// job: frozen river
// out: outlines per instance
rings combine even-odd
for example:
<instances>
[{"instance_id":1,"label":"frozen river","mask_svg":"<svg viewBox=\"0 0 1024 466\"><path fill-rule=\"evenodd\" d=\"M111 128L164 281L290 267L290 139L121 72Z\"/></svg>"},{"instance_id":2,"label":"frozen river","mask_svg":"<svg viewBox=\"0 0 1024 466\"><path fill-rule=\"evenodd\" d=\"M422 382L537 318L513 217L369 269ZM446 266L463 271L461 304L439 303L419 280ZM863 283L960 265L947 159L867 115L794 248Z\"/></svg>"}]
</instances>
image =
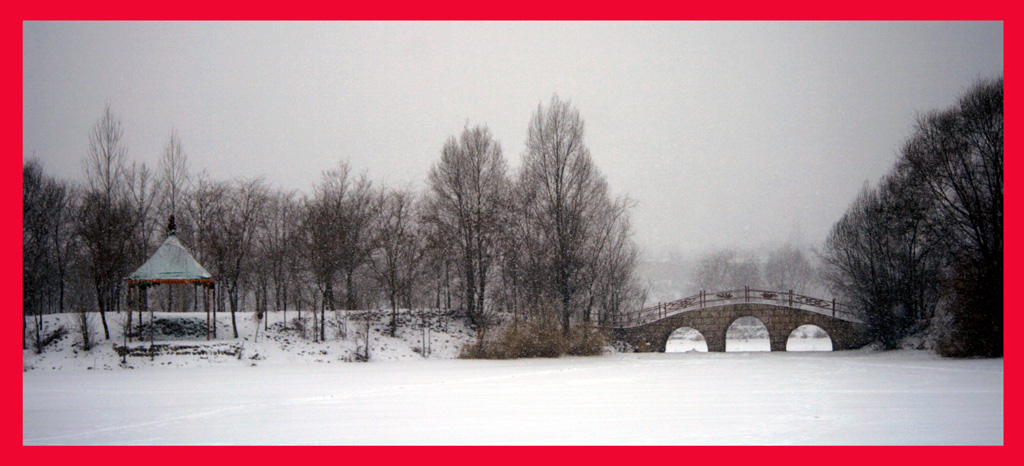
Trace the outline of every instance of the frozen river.
<instances>
[{"instance_id":1,"label":"frozen river","mask_svg":"<svg viewBox=\"0 0 1024 466\"><path fill-rule=\"evenodd\" d=\"M23 443L28 444L855 444L1001 444L1003 440L1003 360L945 360L927 352L905 351L882 353L863 350L842 352L778 353L615 354L601 357L503 361L434 360L383 363L285 364L251 367L235 360L199 367L96 371L30 371L23 375Z\"/></svg>"}]
</instances>

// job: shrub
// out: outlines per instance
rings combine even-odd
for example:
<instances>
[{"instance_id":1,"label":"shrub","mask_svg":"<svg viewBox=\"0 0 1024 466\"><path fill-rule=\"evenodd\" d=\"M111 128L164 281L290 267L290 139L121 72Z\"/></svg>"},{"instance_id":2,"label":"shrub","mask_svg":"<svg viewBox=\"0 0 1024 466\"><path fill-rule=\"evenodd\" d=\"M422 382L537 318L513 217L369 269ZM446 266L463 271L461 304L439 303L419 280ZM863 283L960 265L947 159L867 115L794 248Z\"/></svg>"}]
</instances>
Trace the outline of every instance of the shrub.
<instances>
[{"instance_id":1,"label":"shrub","mask_svg":"<svg viewBox=\"0 0 1024 466\"><path fill-rule=\"evenodd\" d=\"M465 359L507 359L544 357L549 358L565 355L583 356L601 354L607 345L607 338L600 332L584 326L573 327L567 335L561 332L556 321L538 320L505 326L494 341L482 341L463 347L459 357Z\"/></svg>"},{"instance_id":2,"label":"shrub","mask_svg":"<svg viewBox=\"0 0 1024 466\"><path fill-rule=\"evenodd\" d=\"M142 340L159 339L182 340L193 339L191 340L205 339L207 330L205 319L196 318L176 317L174 318L156 318L151 322L145 322L142 326L140 336Z\"/></svg>"}]
</instances>

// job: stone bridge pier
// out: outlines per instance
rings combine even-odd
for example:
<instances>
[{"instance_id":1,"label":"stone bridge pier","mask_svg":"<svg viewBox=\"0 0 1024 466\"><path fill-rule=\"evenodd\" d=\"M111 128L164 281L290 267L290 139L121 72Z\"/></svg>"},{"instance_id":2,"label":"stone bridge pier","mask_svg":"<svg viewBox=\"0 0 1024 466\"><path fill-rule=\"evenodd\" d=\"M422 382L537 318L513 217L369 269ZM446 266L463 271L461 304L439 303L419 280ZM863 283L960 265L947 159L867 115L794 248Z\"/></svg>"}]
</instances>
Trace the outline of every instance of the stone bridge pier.
<instances>
[{"instance_id":1,"label":"stone bridge pier","mask_svg":"<svg viewBox=\"0 0 1024 466\"><path fill-rule=\"evenodd\" d=\"M833 350L843 350L859 348L869 343L867 325L807 310L769 304L753 303L741 303L724 305L683 312L636 327L613 329L613 338L627 342L639 351L652 352L664 352L670 335L678 328L690 327L700 332L706 340L709 352L725 352L726 333L733 322L742 317L756 317L767 327L771 351L785 351L788 339L793 330L803 325L814 325L825 331L831 339Z\"/></svg>"}]
</instances>

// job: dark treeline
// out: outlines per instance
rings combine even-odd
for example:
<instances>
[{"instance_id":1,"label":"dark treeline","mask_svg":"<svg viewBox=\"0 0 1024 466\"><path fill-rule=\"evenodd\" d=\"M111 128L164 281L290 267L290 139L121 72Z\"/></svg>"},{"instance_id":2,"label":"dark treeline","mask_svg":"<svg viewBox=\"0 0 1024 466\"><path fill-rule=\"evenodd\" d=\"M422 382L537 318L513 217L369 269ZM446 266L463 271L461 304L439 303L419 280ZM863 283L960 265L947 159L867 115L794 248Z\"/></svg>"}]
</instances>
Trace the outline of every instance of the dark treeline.
<instances>
[{"instance_id":1,"label":"dark treeline","mask_svg":"<svg viewBox=\"0 0 1024 466\"><path fill-rule=\"evenodd\" d=\"M899 152L896 164L877 186L865 186L843 217L833 227L821 252L825 276L834 289L863 308L876 340L889 348L896 347L901 338L930 324L943 329L938 351L947 356L1002 356L1003 348L1003 87L1002 78L978 82L951 108L919 115L915 131Z\"/></svg>"},{"instance_id":2,"label":"dark treeline","mask_svg":"<svg viewBox=\"0 0 1024 466\"><path fill-rule=\"evenodd\" d=\"M217 280L216 310L231 312L234 336L238 336L235 313L245 309L262 318L268 310L297 312L294 317L313 321L309 338L326 339L325 311L344 309L448 308L462 310L473 325L482 331L499 320L548 322L566 335L575 324L603 322L621 311L639 306L644 296L634 273L639 253L631 237L628 198L613 198L584 141L584 123L575 107L555 96L547 106L539 105L530 123L521 171L510 172L501 147L486 126L468 126L441 145L439 160L430 168L425 191L379 185L344 162L324 172L309 194L282 191L261 178L214 180L204 173L191 173L181 138L172 130L156 171L129 158L120 121L108 105L90 133L82 183L51 178L36 159L23 163L24 346L43 347L42 313L77 311L84 317L98 311L104 339L111 337L106 320L124 310L123 279L149 257L166 237L167 218L175 215L178 237ZM148 295L148 307L158 310L193 311L203 308L194 288L182 285L156 289Z\"/></svg>"}]
</instances>

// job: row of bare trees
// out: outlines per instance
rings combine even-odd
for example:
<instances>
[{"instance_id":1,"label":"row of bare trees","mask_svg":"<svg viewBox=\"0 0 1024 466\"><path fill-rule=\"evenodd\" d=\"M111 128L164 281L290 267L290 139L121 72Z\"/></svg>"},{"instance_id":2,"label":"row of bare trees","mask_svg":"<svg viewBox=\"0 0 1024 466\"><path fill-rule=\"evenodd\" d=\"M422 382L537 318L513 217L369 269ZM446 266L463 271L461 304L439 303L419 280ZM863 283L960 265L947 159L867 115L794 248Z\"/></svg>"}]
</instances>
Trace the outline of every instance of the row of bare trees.
<instances>
[{"instance_id":1,"label":"row of bare trees","mask_svg":"<svg viewBox=\"0 0 1024 466\"><path fill-rule=\"evenodd\" d=\"M833 227L822 252L826 275L833 288L865 309L876 338L888 347L895 347L903 336L937 317L945 332L939 351L954 356L1002 356L1003 335L1003 87L1002 78L978 82L951 108L920 115L914 133L900 151L896 164L876 187L865 186L847 212Z\"/></svg>"},{"instance_id":2,"label":"row of bare trees","mask_svg":"<svg viewBox=\"0 0 1024 466\"><path fill-rule=\"evenodd\" d=\"M819 290L818 270L813 256L794 244L787 243L770 251L764 256L735 249L722 249L711 251L701 256L695 265L691 275L694 286L699 290L711 291L737 289L748 286L780 291L790 290L802 294L817 294Z\"/></svg>"},{"instance_id":3,"label":"row of bare trees","mask_svg":"<svg viewBox=\"0 0 1024 466\"><path fill-rule=\"evenodd\" d=\"M469 127L446 141L429 173L426 191L379 186L343 162L324 172L308 195L276 189L260 178L221 181L191 172L180 136L172 131L156 172L129 160L121 123L108 105L92 130L81 186L48 177L37 160L24 163L24 302L26 342L29 317L65 310L63 295L72 283L80 307L99 311L105 338L110 339L106 314L120 311L123 279L146 259L164 239L166 218L174 214L179 238L217 279L216 311L230 311L233 336L238 337L237 312L252 309L260 319L269 311L312 311L313 339L327 339L327 310L390 308L394 332L398 308L429 307L463 310L472 324L484 329L502 312L517 320L539 316L556 317L565 333L573 322L597 322L643 300L634 272L638 258L628 218L630 200L612 197L584 142L583 120L572 105L555 97L548 106L539 106L530 124L522 170L510 174L501 147L485 126ZM164 310L197 310L197 291L181 286L162 290L149 305Z\"/></svg>"}]
</instances>

